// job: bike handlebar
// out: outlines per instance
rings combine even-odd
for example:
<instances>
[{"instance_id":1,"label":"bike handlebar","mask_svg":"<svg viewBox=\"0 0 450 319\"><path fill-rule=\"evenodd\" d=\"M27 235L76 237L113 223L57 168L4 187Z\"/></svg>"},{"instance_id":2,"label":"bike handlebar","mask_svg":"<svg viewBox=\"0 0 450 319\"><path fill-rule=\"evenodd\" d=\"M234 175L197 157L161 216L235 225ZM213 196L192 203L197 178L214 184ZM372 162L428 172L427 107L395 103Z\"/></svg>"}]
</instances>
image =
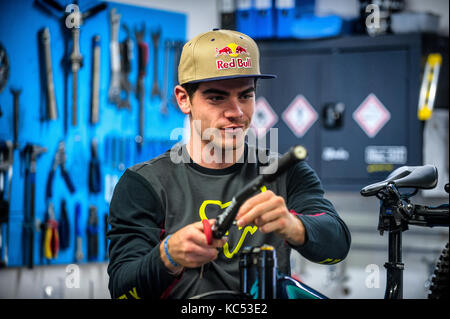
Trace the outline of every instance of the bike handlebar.
<instances>
[{"instance_id":1,"label":"bike handlebar","mask_svg":"<svg viewBox=\"0 0 450 319\"><path fill-rule=\"evenodd\" d=\"M301 144L293 147L279 158L276 158L270 165L266 167L262 174L257 177L249 184L232 198L231 204L227 207L225 211L218 216L216 222L212 228L212 233L209 229L205 232L208 243L212 243L212 237L218 239L222 238L232 225L240 207L246 200L256 194L265 183L268 183L273 181L295 163L306 159L307 155L306 149ZM209 227L209 223L203 223L204 228Z\"/></svg>"},{"instance_id":2,"label":"bike handlebar","mask_svg":"<svg viewBox=\"0 0 450 319\"><path fill-rule=\"evenodd\" d=\"M431 207L419 205L413 205L413 213L411 217L408 221L408 224L413 225L429 227L440 226L449 226L449 208L448 204L447 204L436 207Z\"/></svg>"}]
</instances>

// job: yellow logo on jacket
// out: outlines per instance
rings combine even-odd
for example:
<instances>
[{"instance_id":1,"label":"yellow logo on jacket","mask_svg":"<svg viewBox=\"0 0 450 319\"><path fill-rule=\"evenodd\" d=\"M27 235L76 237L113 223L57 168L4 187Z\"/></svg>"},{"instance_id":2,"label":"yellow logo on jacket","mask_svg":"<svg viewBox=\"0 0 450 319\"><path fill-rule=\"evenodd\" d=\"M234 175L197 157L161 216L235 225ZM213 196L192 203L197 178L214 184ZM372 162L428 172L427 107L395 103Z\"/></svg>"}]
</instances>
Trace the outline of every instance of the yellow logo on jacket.
<instances>
[{"instance_id":1,"label":"yellow logo on jacket","mask_svg":"<svg viewBox=\"0 0 450 319\"><path fill-rule=\"evenodd\" d=\"M230 252L230 248L228 244L229 243L225 243L223 247L223 252L225 256L230 259L237 253L238 253L241 248L244 241L249 232L251 236L255 233L258 228L257 226L247 226L243 227L238 227L239 232L242 230L241 236L235 248ZM203 220L208 219L205 212L207 205L219 205L220 209L224 209L230 205L231 201L223 203L219 200L205 200L201 205L199 210L199 214L202 221ZM267 190L264 185L261 189L262 193ZM228 230L225 236L229 234Z\"/></svg>"}]
</instances>

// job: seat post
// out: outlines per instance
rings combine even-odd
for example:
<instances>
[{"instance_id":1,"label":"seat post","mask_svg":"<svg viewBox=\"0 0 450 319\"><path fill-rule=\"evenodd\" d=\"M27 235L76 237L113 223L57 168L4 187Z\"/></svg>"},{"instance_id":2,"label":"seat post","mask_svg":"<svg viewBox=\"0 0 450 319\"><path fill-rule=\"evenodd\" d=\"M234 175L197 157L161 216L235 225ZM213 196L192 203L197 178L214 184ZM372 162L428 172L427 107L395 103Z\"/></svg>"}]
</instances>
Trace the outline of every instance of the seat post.
<instances>
[{"instance_id":1,"label":"seat post","mask_svg":"<svg viewBox=\"0 0 450 319\"><path fill-rule=\"evenodd\" d=\"M403 275L404 265L402 262L402 230L399 226L399 228L393 229L389 231L389 239L388 262L384 266L387 270L387 278L385 294L385 299L403 299Z\"/></svg>"}]
</instances>

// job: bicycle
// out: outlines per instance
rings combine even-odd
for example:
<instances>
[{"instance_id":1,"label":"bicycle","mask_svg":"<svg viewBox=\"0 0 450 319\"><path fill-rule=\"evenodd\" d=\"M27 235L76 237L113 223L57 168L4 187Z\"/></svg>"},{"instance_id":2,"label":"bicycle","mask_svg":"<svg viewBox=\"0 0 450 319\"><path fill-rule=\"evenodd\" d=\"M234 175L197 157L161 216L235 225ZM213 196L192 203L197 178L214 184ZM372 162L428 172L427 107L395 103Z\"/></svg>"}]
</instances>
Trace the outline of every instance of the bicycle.
<instances>
[{"instance_id":1,"label":"bicycle","mask_svg":"<svg viewBox=\"0 0 450 319\"><path fill-rule=\"evenodd\" d=\"M380 206L378 230L382 236L385 231L389 232L388 245L388 261L384 266L387 270L387 279L384 299L403 299L403 275L404 265L402 261L402 232L408 230L409 225L426 227L449 226L449 203L434 207L415 204L409 200L421 189L431 189L437 187L438 173L436 167L429 165L423 166L403 166L394 170L385 180L364 187L360 192L363 197L376 196L380 201ZM438 260L435 268L428 298L433 299L448 298L448 276L449 270L448 241ZM401 193L399 189L414 189L408 193ZM445 187L445 191L449 193L449 183Z\"/></svg>"}]
</instances>

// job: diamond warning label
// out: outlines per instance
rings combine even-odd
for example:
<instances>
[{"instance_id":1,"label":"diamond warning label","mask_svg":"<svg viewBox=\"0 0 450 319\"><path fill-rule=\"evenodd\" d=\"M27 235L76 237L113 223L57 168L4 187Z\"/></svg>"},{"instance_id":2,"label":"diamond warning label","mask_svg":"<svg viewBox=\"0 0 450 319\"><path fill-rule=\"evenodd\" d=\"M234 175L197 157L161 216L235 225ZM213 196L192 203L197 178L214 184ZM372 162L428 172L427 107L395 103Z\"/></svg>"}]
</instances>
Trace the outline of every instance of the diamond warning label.
<instances>
[{"instance_id":1,"label":"diamond warning label","mask_svg":"<svg viewBox=\"0 0 450 319\"><path fill-rule=\"evenodd\" d=\"M252 127L256 133L258 137L263 137L275 124L279 120L277 115L268 102L264 97L259 97L255 103L255 111L252 120L251 128Z\"/></svg>"},{"instance_id":2,"label":"diamond warning label","mask_svg":"<svg viewBox=\"0 0 450 319\"><path fill-rule=\"evenodd\" d=\"M389 121L391 116L389 111L372 92L361 104L355 111L353 114L353 118L366 134L371 138L375 137L386 123Z\"/></svg>"},{"instance_id":3,"label":"diamond warning label","mask_svg":"<svg viewBox=\"0 0 450 319\"><path fill-rule=\"evenodd\" d=\"M318 115L315 110L303 95L298 95L290 104L282 114L282 118L287 125L296 136L300 137L304 136L317 119Z\"/></svg>"}]
</instances>

